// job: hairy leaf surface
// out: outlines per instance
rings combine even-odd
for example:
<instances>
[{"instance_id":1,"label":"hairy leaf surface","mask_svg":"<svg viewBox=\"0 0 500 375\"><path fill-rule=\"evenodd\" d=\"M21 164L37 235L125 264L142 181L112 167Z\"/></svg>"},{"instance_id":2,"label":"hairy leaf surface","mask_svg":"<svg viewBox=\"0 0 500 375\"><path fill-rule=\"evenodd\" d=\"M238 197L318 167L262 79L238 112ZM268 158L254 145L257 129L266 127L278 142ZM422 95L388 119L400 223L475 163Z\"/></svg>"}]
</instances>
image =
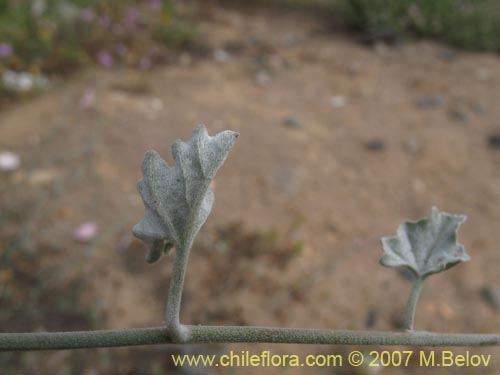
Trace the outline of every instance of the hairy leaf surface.
<instances>
[{"instance_id":1,"label":"hairy leaf surface","mask_svg":"<svg viewBox=\"0 0 500 375\"><path fill-rule=\"evenodd\" d=\"M380 261L383 266L396 267L405 266L414 272L418 277L423 278L430 274L440 272L449 268L460 262L464 262L470 259L462 245L457 242L456 235L459 226L467 219L463 215L453 215L439 211L436 207L432 207L429 217L415 222L407 221L401 224L398 228L396 237L382 237L382 242L384 254Z\"/></svg>"},{"instance_id":2,"label":"hairy leaf surface","mask_svg":"<svg viewBox=\"0 0 500 375\"><path fill-rule=\"evenodd\" d=\"M138 189L142 197L145 207L145 216L133 229L133 234L144 241L150 247L146 260L151 263L156 261L171 248L175 246L177 250L189 247L210 213L214 199L213 193L209 187L211 181L225 160L239 134L232 131L222 131L211 138L202 124L195 129L190 140L186 143L179 140L172 145L172 152L175 162L175 167L169 167L156 151L151 150L146 153L142 165L143 178L138 182Z\"/></svg>"}]
</instances>

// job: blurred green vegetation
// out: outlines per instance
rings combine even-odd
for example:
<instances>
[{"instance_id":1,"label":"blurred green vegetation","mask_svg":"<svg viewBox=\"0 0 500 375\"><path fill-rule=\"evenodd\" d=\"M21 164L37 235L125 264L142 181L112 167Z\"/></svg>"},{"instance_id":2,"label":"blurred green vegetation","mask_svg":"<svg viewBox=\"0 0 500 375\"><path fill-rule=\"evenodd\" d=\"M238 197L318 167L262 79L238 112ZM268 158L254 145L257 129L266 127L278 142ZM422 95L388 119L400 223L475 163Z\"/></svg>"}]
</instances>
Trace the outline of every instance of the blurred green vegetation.
<instances>
[{"instance_id":1,"label":"blurred green vegetation","mask_svg":"<svg viewBox=\"0 0 500 375\"><path fill-rule=\"evenodd\" d=\"M337 5L340 19L349 26L373 35L392 33L400 35L411 34L424 37L431 37L458 46L467 48L500 51L500 2L496 0L330 0Z\"/></svg>"},{"instance_id":2,"label":"blurred green vegetation","mask_svg":"<svg viewBox=\"0 0 500 375\"><path fill-rule=\"evenodd\" d=\"M172 46L182 47L195 45L198 35L194 25L184 22L178 10L181 1L168 0L0 0L0 72L10 68L17 72L25 71L33 73L62 73L92 61L105 65L120 63L132 65L148 66L154 58L150 51L155 42L162 42ZM388 30L403 34L408 32L423 36L434 37L463 47L500 50L500 3L495 0L247 0L234 3L253 5L269 5L287 7L319 7L337 11L341 22L360 30L375 33Z\"/></svg>"},{"instance_id":3,"label":"blurred green vegetation","mask_svg":"<svg viewBox=\"0 0 500 375\"><path fill-rule=\"evenodd\" d=\"M42 75L63 74L88 63L95 63L107 66L122 65L139 67L147 69L166 58L160 48L164 43L171 47L182 47L194 45L198 36L193 25L183 21L179 6L172 0L0 0L0 79L0 85L4 93L29 91L43 85L45 80L36 79Z\"/></svg>"},{"instance_id":4,"label":"blurred green vegetation","mask_svg":"<svg viewBox=\"0 0 500 375\"><path fill-rule=\"evenodd\" d=\"M99 64L107 67L124 66L146 69L170 60L169 50L189 49L195 53L206 53L192 16L193 9L204 9L205 1L210 7L222 5L270 6L281 9L318 9L325 14L336 15L339 23L364 33L368 41L390 38L399 38L409 35L432 38L465 48L500 51L500 2L496 0L237 0L212 2L207 0L0 0L0 99L35 92L48 86L50 76L64 74L84 65Z\"/></svg>"},{"instance_id":5,"label":"blurred green vegetation","mask_svg":"<svg viewBox=\"0 0 500 375\"><path fill-rule=\"evenodd\" d=\"M407 36L428 37L460 47L477 50L500 51L500 1L496 0L226 0L224 4L233 4L251 6L265 6L284 9L319 10L321 14L334 16L338 24L362 33L366 36L369 41L394 39Z\"/></svg>"},{"instance_id":6,"label":"blurred green vegetation","mask_svg":"<svg viewBox=\"0 0 500 375\"><path fill-rule=\"evenodd\" d=\"M220 0L226 5L235 5L258 6L281 7L285 9L326 9L330 8L331 9L335 7L337 1L327 0L224 0Z\"/></svg>"}]
</instances>

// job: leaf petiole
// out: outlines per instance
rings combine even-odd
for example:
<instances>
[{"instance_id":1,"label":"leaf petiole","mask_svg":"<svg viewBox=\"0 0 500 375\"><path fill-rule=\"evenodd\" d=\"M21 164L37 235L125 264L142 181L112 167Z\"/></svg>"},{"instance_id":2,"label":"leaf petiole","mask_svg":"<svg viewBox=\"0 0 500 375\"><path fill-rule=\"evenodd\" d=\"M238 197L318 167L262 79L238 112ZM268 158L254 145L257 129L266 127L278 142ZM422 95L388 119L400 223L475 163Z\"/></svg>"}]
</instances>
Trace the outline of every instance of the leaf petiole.
<instances>
[{"instance_id":1,"label":"leaf petiole","mask_svg":"<svg viewBox=\"0 0 500 375\"><path fill-rule=\"evenodd\" d=\"M405 326L406 330L410 331L414 331L414 323L417 303L418 303L420 295L424 282L426 278L425 276L417 276L414 280L411 293L406 306L405 321Z\"/></svg>"},{"instance_id":2,"label":"leaf petiole","mask_svg":"<svg viewBox=\"0 0 500 375\"><path fill-rule=\"evenodd\" d=\"M179 317L182 298L183 287L188 261L190 249L190 245L185 247L176 249L175 254L173 270L167 299L166 316L167 333L177 342L186 342L189 337L189 329L180 323Z\"/></svg>"}]
</instances>

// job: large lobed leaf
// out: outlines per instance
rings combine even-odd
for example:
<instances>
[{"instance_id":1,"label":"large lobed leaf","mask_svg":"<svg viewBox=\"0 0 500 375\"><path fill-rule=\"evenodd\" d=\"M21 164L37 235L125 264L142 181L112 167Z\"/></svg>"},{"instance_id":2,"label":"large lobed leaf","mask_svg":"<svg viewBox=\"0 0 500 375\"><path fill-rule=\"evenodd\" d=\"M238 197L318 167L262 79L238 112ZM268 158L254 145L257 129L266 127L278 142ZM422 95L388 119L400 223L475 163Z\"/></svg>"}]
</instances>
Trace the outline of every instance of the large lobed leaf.
<instances>
[{"instance_id":1,"label":"large lobed leaf","mask_svg":"<svg viewBox=\"0 0 500 375\"><path fill-rule=\"evenodd\" d=\"M416 222L408 221L401 224L398 228L396 237L382 237L382 242L384 254L380 261L383 266L396 267L405 266L414 272L418 277L423 278L430 274L440 272L449 268L460 262L464 262L470 259L462 245L457 242L456 235L459 226L467 219L463 215L453 215L439 211L436 207L433 207L428 218L422 219Z\"/></svg>"},{"instance_id":2,"label":"large lobed leaf","mask_svg":"<svg viewBox=\"0 0 500 375\"><path fill-rule=\"evenodd\" d=\"M177 140L172 147L172 152L175 162L175 166L170 168L154 149L147 152L142 163L143 178L138 182L138 189L142 197L145 207L145 216L133 229L133 234L144 241L148 245L149 249L146 260L151 263L155 262L170 249L175 246L178 251L190 246L195 237L211 211L214 199L213 193L209 187L211 180L223 163L239 134L232 131L223 131L210 138L205 127L201 125L195 129L191 138L187 143Z\"/></svg>"}]
</instances>

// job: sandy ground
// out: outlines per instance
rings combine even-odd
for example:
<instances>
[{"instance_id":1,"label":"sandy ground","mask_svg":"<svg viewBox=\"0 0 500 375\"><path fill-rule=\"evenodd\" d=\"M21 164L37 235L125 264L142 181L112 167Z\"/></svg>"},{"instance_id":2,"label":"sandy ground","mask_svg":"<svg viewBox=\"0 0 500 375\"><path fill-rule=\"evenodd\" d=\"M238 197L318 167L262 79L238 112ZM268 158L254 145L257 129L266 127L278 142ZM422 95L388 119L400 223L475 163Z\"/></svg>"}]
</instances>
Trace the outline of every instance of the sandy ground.
<instances>
[{"instance_id":1,"label":"sandy ground","mask_svg":"<svg viewBox=\"0 0 500 375\"><path fill-rule=\"evenodd\" d=\"M71 269L89 279L88 301L100 301L105 317L103 329L161 324L172 258L164 259L154 267L142 262L143 246L129 237L130 228L142 217L143 207L135 185L140 176L140 163L146 150L155 149L171 164L170 145L177 139L187 140L196 124L204 123L211 134L228 128L240 132L240 138L215 181L216 204L192 254L186 284L182 318L187 323L273 325L278 326L365 329L387 330L397 329L411 284L397 271L379 266L381 236L393 235L400 221L424 217L433 205L448 212L468 215L459 236L473 260L428 280L417 314L417 329L450 332L498 332L500 316L482 296L482 287L499 288L500 236L500 150L488 145L488 137L500 131L500 59L493 54L456 51L428 42L413 42L397 47L359 45L349 37L332 31L326 23L308 15L220 9L200 26L204 36L214 48L214 58L200 60L183 53L176 63L148 72L120 70L87 70L45 95L2 112L0 119L0 147L15 150L24 160L21 170L1 177L1 205L25 213L21 225L6 222L3 232L20 236L27 229L35 242L58 250L56 259L72 259L80 265ZM296 353L333 353L343 349L336 347L237 345L224 349ZM101 235L90 245L75 244L70 233L78 223L90 220L98 222ZM500 369L499 349L472 349L493 356L491 368L458 368L453 373L496 374ZM88 89L96 92L96 104L86 109L79 108L80 97ZM387 369L380 374L440 374L412 366L409 370ZM314 374L358 373L347 370L316 368ZM223 374L259 374L262 370L234 369ZM280 369L274 373L304 373L293 369Z\"/></svg>"}]
</instances>

